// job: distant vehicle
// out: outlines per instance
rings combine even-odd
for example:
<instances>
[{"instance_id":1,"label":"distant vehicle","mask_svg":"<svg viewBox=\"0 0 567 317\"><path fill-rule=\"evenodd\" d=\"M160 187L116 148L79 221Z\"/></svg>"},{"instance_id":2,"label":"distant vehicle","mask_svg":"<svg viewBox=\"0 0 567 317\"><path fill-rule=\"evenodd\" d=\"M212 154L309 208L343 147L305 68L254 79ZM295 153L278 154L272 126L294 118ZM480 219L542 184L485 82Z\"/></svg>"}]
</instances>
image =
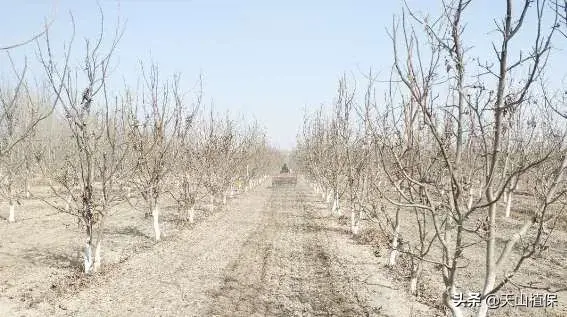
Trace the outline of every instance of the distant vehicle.
<instances>
[{"instance_id":1,"label":"distant vehicle","mask_svg":"<svg viewBox=\"0 0 567 317\"><path fill-rule=\"evenodd\" d=\"M286 175L274 176L272 179L272 185L275 186L295 186L297 183L297 176L289 173L291 172L291 171L285 162L280 171L280 174L284 174Z\"/></svg>"}]
</instances>

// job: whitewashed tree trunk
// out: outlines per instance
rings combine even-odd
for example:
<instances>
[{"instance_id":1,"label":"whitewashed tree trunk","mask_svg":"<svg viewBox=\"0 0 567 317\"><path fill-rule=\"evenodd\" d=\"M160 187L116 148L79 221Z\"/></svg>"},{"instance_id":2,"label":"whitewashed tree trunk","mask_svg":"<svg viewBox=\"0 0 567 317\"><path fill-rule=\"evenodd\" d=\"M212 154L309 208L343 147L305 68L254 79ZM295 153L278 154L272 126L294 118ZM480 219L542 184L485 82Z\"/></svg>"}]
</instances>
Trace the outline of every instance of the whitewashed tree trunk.
<instances>
[{"instance_id":1,"label":"whitewashed tree trunk","mask_svg":"<svg viewBox=\"0 0 567 317\"><path fill-rule=\"evenodd\" d=\"M215 203L214 205L215 198L213 194L211 194L210 197L210 207L211 211L214 211Z\"/></svg>"},{"instance_id":2,"label":"whitewashed tree trunk","mask_svg":"<svg viewBox=\"0 0 567 317\"><path fill-rule=\"evenodd\" d=\"M353 235L358 235L359 233L359 225L355 208L354 207L351 211L351 231Z\"/></svg>"},{"instance_id":3,"label":"whitewashed tree trunk","mask_svg":"<svg viewBox=\"0 0 567 317\"><path fill-rule=\"evenodd\" d=\"M445 305L451 310L452 314L453 317L463 317L463 313L460 307L457 307L453 301L452 296L456 294L456 292L454 286L451 286L447 291L444 297Z\"/></svg>"},{"instance_id":4,"label":"whitewashed tree trunk","mask_svg":"<svg viewBox=\"0 0 567 317\"><path fill-rule=\"evenodd\" d=\"M127 198L131 198L131 187L126 187L126 196Z\"/></svg>"},{"instance_id":5,"label":"whitewashed tree trunk","mask_svg":"<svg viewBox=\"0 0 567 317\"><path fill-rule=\"evenodd\" d=\"M227 195L226 191L223 195L223 205L226 206L227 204Z\"/></svg>"},{"instance_id":6,"label":"whitewashed tree trunk","mask_svg":"<svg viewBox=\"0 0 567 317\"><path fill-rule=\"evenodd\" d=\"M11 223L15 222L15 205L13 201L11 200L9 203L9 214L8 221Z\"/></svg>"},{"instance_id":7,"label":"whitewashed tree trunk","mask_svg":"<svg viewBox=\"0 0 567 317\"><path fill-rule=\"evenodd\" d=\"M67 194L65 200L65 211L70 211L70 205L72 197L70 194Z\"/></svg>"},{"instance_id":8,"label":"whitewashed tree trunk","mask_svg":"<svg viewBox=\"0 0 567 317\"><path fill-rule=\"evenodd\" d=\"M189 223L192 224L194 223L194 215L195 217L194 207L192 207L194 206L190 207L188 211L188 215Z\"/></svg>"},{"instance_id":9,"label":"whitewashed tree trunk","mask_svg":"<svg viewBox=\"0 0 567 317\"><path fill-rule=\"evenodd\" d=\"M332 208L332 212L334 215L341 216L342 214L342 212L340 208L340 203L338 195L339 194L335 192L333 204Z\"/></svg>"},{"instance_id":10,"label":"whitewashed tree trunk","mask_svg":"<svg viewBox=\"0 0 567 317\"><path fill-rule=\"evenodd\" d=\"M100 270L102 258L101 256L102 244L102 240L99 236L95 250L94 262L93 267L93 272L99 272Z\"/></svg>"},{"instance_id":11,"label":"whitewashed tree trunk","mask_svg":"<svg viewBox=\"0 0 567 317\"><path fill-rule=\"evenodd\" d=\"M26 178L25 183L25 196L28 200L30 198L31 194L30 187L30 183L28 179L29 178Z\"/></svg>"},{"instance_id":12,"label":"whitewashed tree trunk","mask_svg":"<svg viewBox=\"0 0 567 317\"><path fill-rule=\"evenodd\" d=\"M153 226L155 235L155 239L156 241L160 241L161 237L161 232L159 222L159 208L156 202L152 211L153 221Z\"/></svg>"},{"instance_id":13,"label":"whitewashed tree trunk","mask_svg":"<svg viewBox=\"0 0 567 317\"><path fill-rule=\"evenodd\" d=\"M415 296L419 295L418 294L418 282L420 274L421 274L422 266L419 260L415 259L416 262L412 265L412 269L410 283L410 293Z\"/></svg>"},{"instance_id":14,"label":"whitewashed tree trunk","mask_svg":"<svg viewBox=\"0 0 567 317\"><path fill-rule=\"evenodd\" d=\"M486 294L487 293L494 288L494 286L496 278L495 268L493 266L486 274L485 279L484 286L482 294ZM480 304L480 308L478 312L477 313L477 317L486 317L489 309L488 305L484 299Z\"/></svg>"},{"instance_id":15,"label":"whitewashed tree trunk","mask_svg":"<svg viewBox=\"0 0 567 317\"><path fill-rule=\"evenodd\" d=\"M392 242L392 247L388 263L389 266L395 266L398 252L397 248L399 244L399 232L400 228L399 223L396 223L394 230L394 234Z\"/></svg>"},{"instance_id":16,"label":"whitewashed tree trunk","mask_svg":"<svg viewBox=\"0 0 567 317\"><path fill-rule=\"evenodd\" d=\"M85 245L84 254L83 253L84 259L84 273L89 275L92 271L93 267L93 263L92 248L91 244L87 241Z\"/></svg>"},{"instance_id":17,"label":"whitewashed tree trunk","mask_svg":"<svg viewBox=\"0 0 567 317\"><path fill-rule=\"evenodd\" d=\"M506 218L510 217L511 213L511 209L513 198L513 191L510 190L508 193L506 201L506 205L505 216Z\"/></svg>"}]
</instances>

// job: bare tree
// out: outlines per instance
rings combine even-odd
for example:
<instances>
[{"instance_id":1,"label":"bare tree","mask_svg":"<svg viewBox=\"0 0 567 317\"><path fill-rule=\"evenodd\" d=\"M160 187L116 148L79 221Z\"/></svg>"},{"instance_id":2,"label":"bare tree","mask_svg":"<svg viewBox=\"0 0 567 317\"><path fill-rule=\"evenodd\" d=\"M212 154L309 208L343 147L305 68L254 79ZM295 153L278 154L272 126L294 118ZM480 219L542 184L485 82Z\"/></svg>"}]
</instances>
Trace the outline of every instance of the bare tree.
<instances>
[{"instance_id":1,"label":"bare tree","mask_svg":"<svg viewBox=\"0 0 567 317\"><path fill-rule=\"evenodd\" d=\"M550 202L555 200L556 189L562 178L564 164L552 157L562 152L562 141L535 151L536 138L530 138L530 134L539 135L535 125L519 140L511 139L506 120L519 121L527 118L512 115L526 107L533 107L541 97L533 84L539 80L546 65L554 29L546 33L544 17L545 1L524 1L519 16L514 20L512 2L507 0L504 17L498 28L501 40L498 46L494 43L495 63L479 63L474 67L467 64L467 50L463 41L463 14L472 1L452 1L443 5L443 11L439 19L433 21L418 17L408 8L412 22L402 21L401 33L396 23L391 33L395 55L394 68L411 101L416 103L425 128L416 146L420 154L419 161L403 156L391 155L396 169L391 180L402 200L387 199L399 207L417 208L430 215L441 250L441 261L431 257L424 259L441 265L445 286L444 303L456 317L463 315L451 298L456 293L458 273L462 270L467 248L485 242L485 272L482 293L482 304L476 315L485 317L488 307L484 299L510 281L525 259L534 254L527 250L536 248L542 243L541 233L547 221ZM547 163L556 166L553 181L540 204L500 251L496 247L498 222L497 209L506 191L510 203L512 190L532 171L537 171ZM533 13L537 32L530 52L512 61L510 44L524 26L524 21L529 12ZM521 239L526 239L529 230L535 231L536 238L529 241L526 251L505 270L504 266L510 258L512 248ZM428 170L428 177L417 178L409 169ZM477 226L470 223L472 219L482 222ZM421 33L413 26L416 24L425 31ZM404 55L408 62L403 65L400 61ZM470 242L471 234L480 240ZM419 253L411 252L415 257L422 257ZM426 39L426 45L420 42L422 37Z\"/></svg>"},{"instance_id":2,"label":"bare tree","mask_svg":"<svg viewBox=\"0 0 567 317\"><path fill-rule=\"evenodd\" d=\"M76 216L85 230L85 243L83 256L84 264L83 269L86 274L99 271L101 263L101 254L105 219L113 207L122 200L122 193L117 189L119 184L127 175L123 162L129 149L126 137L126 112L115 98L114 105L109 98L107 84L111 59L122 33L118 22L115 33L107 51L103 53L104 39L102 30L94 42L86 38L84 64L72 70L68 65L73 40L66 50L64 65L62 69L55 59L48 31L44 47L39 46L39 55L53 92L54 103L59 104L67 125L67 134L70 142L64 142L59 146L49 148L41 155L42 167L45 175L49 180L53 194L65 200L66 206L54 203L48 199L42 200L59 211ZM48 159L59 156L57 152L65 148L64 161L54 162ZM72 24L74 30L74 21L71 15ZM105 27L101 21L101 30Z\"/></svg>"},{"instance_id":3,"label":"bare tree","mask_svg":"<svg viewBox=\"0 0 567 317\"><path fill-rule=\"evenodd\" d=\"M161 230L159 220L160 211L159 206L160 199L167 189L168 178L173 170L175 161L181 158L182 150L179 141L183 138L179 136L191 126L194 115L194 110L186 111L179 84L180 77L175 75L171 83L167 81L162 83L157 65L152 65L147 73L142 64L143 84L142 96L129 97L129 103L133 105L129 114L130 127L129 132L129 137L133 147L132 160L136 171L131 180L132 185L141 196L146 216L152 215L156 242L161 239ZM134 205L139 205L135 201ZM135 200L134 196L131 200Z\"/></svg>"},{"instance_id":4,"label":"bare tree","mask_svg":"<svg viewBox=\"0 0 567 317\"><path fill-rule=\"evenodd\" d=\"M26 149L24 143L32 137L38 124L52 113L54 105L42 104L41 96L32 95L29 85L26 81L28 63L25 59L23 70L18 70L8 50L6 53L12 67L14 77L17 81L16 86L11 88L7 86L0 87L0 186L0 197L7 200L9 204L9 211L8 222L15 222L15 205L22 197L22 182L27 181L26 174L34 158L29 156L29 148Z\"/></svg>"},{"instance_id":5,"label":"bare tree","mask_svg":"<svg viewBox=\"0 0 567 317\"><path fill-rule=\"evenodd\" d=\"M511 1L506 1L502 20L496 26L501 41L493 43L494 59L487 61L472 57L464 39L464 14L472 1L456 0L442 3L442 12L438 18L420 17L406 5L401 20L395 19L390 34L394 49L393 73L384 105L366 100L364 107L355 107L365 124L365 130L350 134L373 150L371 159L359 161L349 155L363 150L349 150L343 119L339 116L326 117L320 114L305 122L298 153L304 171L314 182L325 183L332 171L340 171L331 178L330 187L335 182L349 185L358 180L363 186L352 186L348 202L360 205L374 215L391 238L390 264L394 267L397 254L402 253L412 261L410 289L416 295L422 266L426 263L439 267L444 285L443 302L455 317L464 313L453 298L477 284L481 284L481 307L475 312L479 316L486 316L488 307L485 299L510 283L519 284L513 280L526 261L545 248L554 223L561 212L565 195L565 129L564 112L557 108L563 101L549 93L544 76L559 15L546 18L549 8L545 0L523 1L517 13ZM502 236L500 223L510 216L517 192L530 199L533 207L529 215L511 236ZM529 27L536 30L530 50L513 53L511 45L528 26L524 25L530 19L535 22ZM461 278L473 258L477 259L481 247L485 270L481 282ZM339 156L343 166L338 170L332 160ZM496 239L505 240L503 248L497 248ZM357 103L345 97L345 105ZM362 166L365 173L352 173ZM520 245L522 251L512 251ZM320 157L331 156L331 161Z\"/></svg>"}]
</instances>

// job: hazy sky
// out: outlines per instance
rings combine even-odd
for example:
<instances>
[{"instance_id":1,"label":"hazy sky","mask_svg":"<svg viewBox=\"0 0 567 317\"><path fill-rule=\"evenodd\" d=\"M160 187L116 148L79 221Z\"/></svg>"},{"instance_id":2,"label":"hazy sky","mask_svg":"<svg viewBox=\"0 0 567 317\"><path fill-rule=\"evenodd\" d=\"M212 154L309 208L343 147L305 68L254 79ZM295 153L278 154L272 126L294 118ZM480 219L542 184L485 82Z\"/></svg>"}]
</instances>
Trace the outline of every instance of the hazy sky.
<instances>
[{"instance_id":1,"label":"hazy sky","mask_svg":"<svg viewBox=\"0 0 567 317\"><path fill-rule=\"evenodd\" d=\"M126 30L117 50L116 59L118 66L114 76L117 83L126 82L134 86L139 70L139 62L156 62L165 76L180 71L188 90L202 72L204 76L205 100L209 103L213 101L217 110L228 109L234 114L256 119L266 128L273 143L284 148L291 148L301 124L304 110L332 102L337 80L343 72L352 72L359 77L371 67L375 73L387 75L392 62L391 44L385 30L392 23L392 14L400 12L402 1L356 0L289 0L285 1L235 0L196 0L158 1L142 0L102 1L107 26L110 31L119 15L126 24ZM84 37L97 35L100 23L96 2L88 0L60 1L23 0L19 1L0 1L0 46L11 44L25 38L41 29L44 19L50 16L56 7L55 22L52 31L53 43L60 49L71 33L68 11L72 10L77 26L77 45ZM494 28L492 19L505 1L475 0L466 16L470 23L466 37L474 47L489 48L487 40ZM439 0L407 1L422 10L437 14ZM14 50L13 55L27 54L29 59L34 59L34 46ZM561 67L558 77L563 76L565 67ZM5 57L0 66L5 71Z\"/></svg>"}]
</instances>

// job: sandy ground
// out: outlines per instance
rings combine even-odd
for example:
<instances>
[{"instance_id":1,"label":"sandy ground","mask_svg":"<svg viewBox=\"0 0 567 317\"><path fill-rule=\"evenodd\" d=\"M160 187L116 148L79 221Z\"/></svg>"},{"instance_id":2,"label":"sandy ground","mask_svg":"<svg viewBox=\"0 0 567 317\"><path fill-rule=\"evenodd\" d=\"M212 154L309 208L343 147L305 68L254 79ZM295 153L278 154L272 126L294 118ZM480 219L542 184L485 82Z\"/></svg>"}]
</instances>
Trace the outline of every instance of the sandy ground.
<instances>
[{"instance_id":1,"label":"sandy ground","mask_svg":"<svg viewBox=\"0 0 567 317\"><path fill-rule=\"evenodd\" d=\"M302 182L295 187L273 187L268 183L230 202L228 210L217 212L202 218L191 228L165 230L167 237L157 245L151 241L149 221L138 214L121 213L110 223L105 252L105 271L101 274L86 279L75 272L76 240L81 237L71 229L73 221L54 214L55 219L35 216L13 225L0 222L0 316L320 316L435 316L437 312L413 300L402 285L391 278L381 259L375 256L371 246L358 244L347 233L346 226L329 217L324 207ZM37 235L30 234L29 227L37 231ZM166 211L164 224L169 223Z\"/></svg>"}]
</instances>

